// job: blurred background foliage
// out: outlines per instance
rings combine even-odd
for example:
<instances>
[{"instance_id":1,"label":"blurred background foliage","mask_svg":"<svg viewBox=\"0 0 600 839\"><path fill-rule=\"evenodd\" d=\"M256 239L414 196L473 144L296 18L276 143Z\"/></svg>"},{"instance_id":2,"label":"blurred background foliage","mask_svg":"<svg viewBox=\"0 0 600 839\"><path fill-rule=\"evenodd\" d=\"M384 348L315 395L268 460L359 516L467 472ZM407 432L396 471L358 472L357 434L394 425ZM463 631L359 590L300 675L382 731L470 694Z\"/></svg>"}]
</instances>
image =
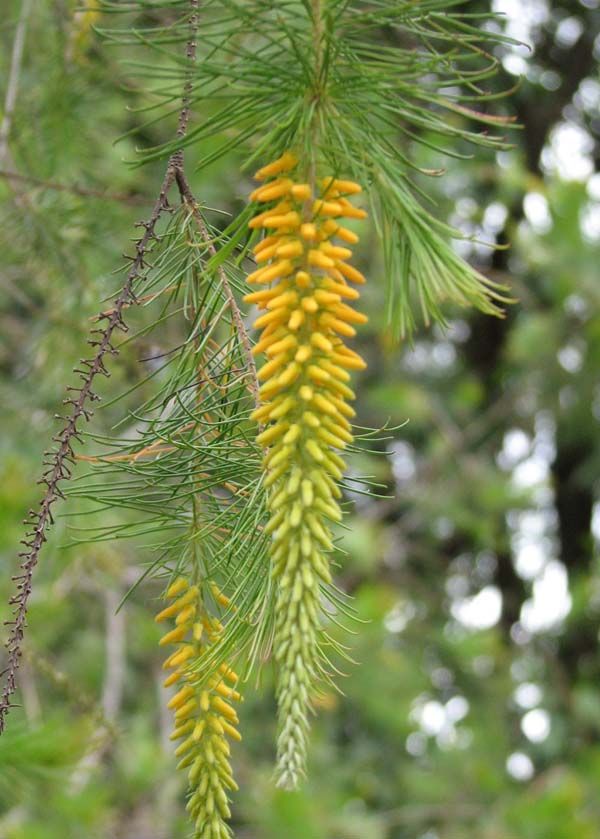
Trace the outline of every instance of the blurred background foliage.
<instances>
[{"instance_id":1,"label":"blurred background foliage","mask_svg":"<svg viewBox=\"0 0 600 839\"><path fill-rule=\"evenodd\" d=\"M447 176L425 183L438 213L478 240L512 245L495 251L463 240L456 247L485 274L509 285L518 301L501 320L449 311L449 329L422 329L411 345L393 346L382 319L383 263L373 238L365 236L360 258L370 281L365 296L371 319L358 341L370 367L359 382L359 425L400 427L379 445L379 456L366 451L351 462L353 474L371 474L384 488L378 500L358 493L340 545L338 581L352 595L359 620L348 640L353 659L340 694L325 695L314 728L310 779L301 793L280 793L271 786L274 716L268 667L262 673L260 695L250 681L242 714L244 740L234 757L241 790L236 796L233 823L238 839L503 839L598 839L600 818L600 663L597 650L600 604L598 468L600 464L600 288L598 274L600 235L599 6L597 0L479 0L464 4L466 11L494 10L506 14L500 27L529 46L502 50L498 89L523 81L497 111L517 114L521 128L512 133L513 150L447 162ZM143 102L117 52L99 44L90 26L94 17L67 0L5 0L0 28L1 99L9 88L15 35L21 31L24 46L8 143L0 139L0 382L0 502L1 600L8 601L23 513L37 500L40 461L94 314L119 280L113 273L159 187L161 164L131 169L136 146L160 142L164 128L139 131L115 146L112 140L143 121L134 109ZM175 839L186 836L182 779L175 776L152 614L160 588L143 583L119 611L122 596L142 574L149 556L143 543L77 545L76 501L63 510L36 575L19 702L0 741L0 838L7 839ZM233 157L214 166L193 187L206 204L237 212L250 186ZM113 366L110 393L135 378L147 347L129 348ZM110 427L117 415L108 407L93 419L96 430ZM437 168L440 158L420 151L423 164Z\"/></svg>"}]
</instances>

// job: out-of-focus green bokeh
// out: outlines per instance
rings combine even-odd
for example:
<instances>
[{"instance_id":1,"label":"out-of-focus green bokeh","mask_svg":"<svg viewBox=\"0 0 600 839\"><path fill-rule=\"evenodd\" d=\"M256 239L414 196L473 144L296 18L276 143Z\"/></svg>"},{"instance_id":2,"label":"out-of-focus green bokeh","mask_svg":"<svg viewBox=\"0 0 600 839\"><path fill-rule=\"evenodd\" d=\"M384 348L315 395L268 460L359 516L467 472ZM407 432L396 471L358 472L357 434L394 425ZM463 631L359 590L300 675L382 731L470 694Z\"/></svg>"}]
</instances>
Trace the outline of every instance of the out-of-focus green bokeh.
<instances>
[{"instance_id":1,"label":"out-of-focus green bokeh","mask_svg":"<svg viewBox=\"0 0 600 839\"><path fill-rule=\"evenodd\" d=\"M507 284L517 301L502 321L450 310L448 329L422 328L412 344L392 345L382 318L385 279L375 234L365 235L359 258L370 281L364 296L371 320L357 341L370 366L357 383L360 426L395 426L377 448L351 461L353 474L370 474L382 487L380 500L359 493L341 545L338 581L353 597L358 620L346 638L352 660L338 694L325 695L313 728L310 776L302 792L288 794L272 788L274 706L269 668L247 686L242 718L244 740L233 755L241 791L235 796L233 826L238 839L591 839L600 837L600 608L598 475L600 463L600 173L600 83L597 65L600 19L597 0L493 0L507 33L530 45L497 53L502 67L497 90L523 82L497 109L518 116L512 151L455 161L419 151L424 165L447 168L446 177L423 182L442 217L483 242L512 243L508 250L460 242L461 252L489 276ZM132 169L136 146L163 140L164 124L139 131L115 146L113 140L142 121L135 108L145 103L119 53L101 44L69 0L34 0L22 17L23 0L5 0L0 28L0 110L9 84L14 40L20 18L27 24L9 143L0 149L0 599L10 598L23 517L40 495L37 479L73 365L82 354L92 317L119 282L113 274L157 192L162 164ZM149 561L142 544L75 544L89 520L61 516L36 572L18 700L0 742L0 839L183 839L186 835L184 778L177 776L160 682L161 659L152 614L160 588L142 584L119 612L116 607ZM193 180L202 202L235 213L251 184L234 155ZM125 354L113 364L115 391L127 383L137 356ZM116 416L110 408L94 417L95 428L107 428ZM490 3L464 3L466 11L483 11Z\"/></svg>"}]
</instances>

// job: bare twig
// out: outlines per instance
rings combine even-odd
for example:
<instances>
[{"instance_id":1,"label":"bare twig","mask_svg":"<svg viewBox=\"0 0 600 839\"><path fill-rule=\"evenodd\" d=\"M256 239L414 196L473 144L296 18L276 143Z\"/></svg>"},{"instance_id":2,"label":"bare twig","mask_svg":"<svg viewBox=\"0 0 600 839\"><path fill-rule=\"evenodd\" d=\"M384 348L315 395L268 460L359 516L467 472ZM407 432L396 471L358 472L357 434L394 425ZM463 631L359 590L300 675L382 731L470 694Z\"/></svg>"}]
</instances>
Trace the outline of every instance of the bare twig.
<instances>
[{"instance_id":1,"label":"bare twig","mask_svg":"<svg viewBox=\"0 0 600 839\"><path fill-rule=\"evenodd\" d=\"M42 546L46 540L46 531L53 522L52 509L57 499L64 496L59 486L72 475L69 467L74 457L72 443L79 438L79 424L81 419L88 420L92 414L86 404L99 399L91 388L98 373L109 376L104 359L109 354L114 355L118 352L112 344L112 337L116 329L127 330L121 314L125 304L136 299L132 288L144 274L146 253L155 235L157 222L167 206L167 194L175 178L174 166L169 163L159 195L149 219L142 223L145 234L136 242L136 254L122 289L109 316L99 316L107 321L102 329L94 330L98 337L88 342L97 349L93 358L81 360L81 368L76 368L82 381L80 389L70 388L76 395L64 401L72 406L62 431L53 439L59 444L56 450L48 453L45 462L47 469L40 481L47 487L37 510L31 510L25 522L32 526L23 542L25 549L21 554L21 573L12 578L17 584L17 593L9 600L14 609L14 619L6 622L11 628L7 642L8 656L5 685L0 700L0 733L4 730L5 718L11 705L11 697L16 688L16 674L19 664L33 573Z\"/></svg>"},{"instance_id":2,"label":"bare twig","mask_svg":"<svg viewBox=\"0 0 600 839\"><path fill-rule=\"evenodd\" d=\"M111 344L115 330L128 330L122 316L125 307L136 300L134 286L143 279L147 268L146 255L156 237L156 226L161 216L169 207L167 195L176 179L178 184L183 176L183 150L178 150L170 157L159 193L149 218L138 225L144 229L143 235L137 240L129 271L121 290L110 313L101 313L98 320L105 321L104 327L93 330L93 336L88 343L96 349L92 358L81 360L81 367L75 370L80 376L82 383L80 388L68 388L73 395L63 401L71 407L62 430L54 439L58 444L58 448L48 453L45 460L46 470L40 481L46 488L37 509L32 509L24 522L31 527L22 543L26 547L19 555L21 559L21 572L13 578L17 585L17 593L9 600L13 610L13 619L6 622L10 629L6 645L8 652L6 665L3 674L5 681L0 700L0 734L4 730L6 717L11 707L11 699L16 689L16 676L21 658L28 603L32 587L32 579L41 549L47 538L46 532L53 521L52 510L57 499L64 497L60 485L71 477L70 467L74 460L73 442L79 439L79 421L91 419L92 411L86 406L99 398L91 389L98 374L109 375L105 365L106 355L116 355L119 351ZM190 0L190 35L185 54L191 62L195 59L198 0ZM183 139L189 119L189 101L192 81L187 81L184 89L177 133L178 138Z\"/></svg>"},{"instance_id":3,"label":"bare twig","mask_svg":"<svg viewBox=\"0 0 600 839\"><path fill-rule=\"evenodd\" d=\"M13 43L9 75L5 97L3 118L0 127L0 166L4 165L5 160L8 149L8 142L17 100L27 24L34 0L23 0Z\"/></svg>"}]
</instances>

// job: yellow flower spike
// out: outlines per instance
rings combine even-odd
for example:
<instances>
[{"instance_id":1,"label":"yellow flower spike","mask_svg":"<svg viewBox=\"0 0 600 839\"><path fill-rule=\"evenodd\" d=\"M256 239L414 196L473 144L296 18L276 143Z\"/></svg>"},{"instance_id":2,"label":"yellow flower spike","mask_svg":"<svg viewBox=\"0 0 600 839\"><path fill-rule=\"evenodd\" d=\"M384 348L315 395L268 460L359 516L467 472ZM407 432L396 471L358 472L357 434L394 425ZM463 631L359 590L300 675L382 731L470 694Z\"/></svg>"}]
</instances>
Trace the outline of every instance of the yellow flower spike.
<instances>
[{"instance_id":1,"label":"yellow flower spike","mask_svg":"<svg viewBox=\"0 0 600 839\"><path fill-rule=\"evenodd\" d=\"M277 280L280 261L287 261L291 266L283 281L290 284L273 295L249 296L249 301L268 309L254 324L263 332L252 353L268 355L259 373L261 406L251 417L267 425L258 438L260 445L271 445L263 460L270 518L263 531L272 538L272 572L277 584L274 657L278 665L277 695L279 711L278 784L293 788L303 774L311 696L315 695L315 678L323 667L319 649L320 582L331 582L327 554L333 547L331 525L342 518L338 503L342 493L336 483L343 475L344 463L337 453L353 442L349 421L355 413L346 401L355 397L348 385L351 371L365 367L362 358L344 346L344 339L355 336L354 324L365 323L365 318L345 303L359 299L359 293L352 285L365 283L364 276L348 262L353 254L347 246L359 241L356 232L340 225L338 218L365 218L366 212L353 206L349 198L362 190L354 181L328 176L307 185L298 175L301 165L292 157L295 162L283 170L278 160L259 171L261 181L276 177L253 193L257 200L272 196L273 205L250 221L250 228L267 227L270 235L254 249L263 266L250 277L251 282L268 282L270 276ZM223 725L231 718L215 702L214 709ZM217 682L210 684L211 692L230 699Z\"/></svg>"},{"instance_id":2,"label":"yellow flower spike","mask_svg":"<svg viewBox=\"0 0 600 839\"><path fill-rule=\"evenodd\" d=\"M228 759L230 751L227 738L237 740L241 739L236 727L239 718L229 701L238 701L242 698L237 691L224 684L224 678L235 683L238 679L237 674L225 663L220 664L213 674L203 678L194 666L194 661L210 643L217 641L224 629L219 620L206 612L197 586L191 586L180 578L166 592L171 598L183 595L174 603L170 604L168 616L175 619L176 625L159 643L174 643L178 647L162 666L178 668L165 680L166 687L177 683L178 690L166 704L174 712L175 728L169 738L174 741L181 740L173 754L180 759L177 768L187 770L190 793L187 808L196 826L195 839L229 839L231 833L226 823L230 815L227 791L237 789ZM209 585L214 599L222 606L235 610L235 606L213 581ZM200 620L192 621L198 611Z\"/></svg>"},{"instance_id":3,"label":"yellow flower spike","mask_svg":"<svg viewBox=\"0 0 600 839\"><path fill-rule=\"evenodd\" d=\"M275 448L266 455L263 461L264 466L270 471L281 465L286 465L291 453L291 448L286 446L279 448ZM268 474L266 482L270 476Z\"/></svg>"}]
</instances>

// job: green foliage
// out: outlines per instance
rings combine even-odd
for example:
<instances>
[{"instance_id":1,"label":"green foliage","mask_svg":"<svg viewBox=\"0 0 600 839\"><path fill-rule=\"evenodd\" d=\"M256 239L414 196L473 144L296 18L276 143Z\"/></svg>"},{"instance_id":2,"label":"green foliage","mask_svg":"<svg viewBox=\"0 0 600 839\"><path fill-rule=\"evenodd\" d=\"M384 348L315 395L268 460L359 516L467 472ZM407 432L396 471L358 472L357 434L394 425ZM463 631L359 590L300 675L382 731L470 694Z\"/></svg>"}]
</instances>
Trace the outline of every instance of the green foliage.
<instances>
[{"instance_id":1,"label":"green foliage","mask_svg":"<svg viewBox=\"0 0 600 839\"><path fill-rule=\"evenodd\" d=\"M353 452L346 494L352 511L339 545L337 583L355 596L356 635L336 635L357 662L339 683L344 695L326 692L314 728L310 780L292 797L272 789L274 721L269 667L261 669L259 691L247 682L241 720L246 739L234 752L235 769L243 784L234 806L234 829L250 839L277 839L284 834L332 839L593 839L599 819L597 538L590 527L599 465L597 375L600 354L596 239L582 223L597 205L597 184L559 178L551 169L530 171L531 145L538 129L551 134L559 105L589 128L585 106L570 103L566 55L587 74L586 43L598 33L592 9L569 1L553 7L516 103L527 129L510 155L487 152L481 166L460 158L449 161L431 147L428 130L409 128L416 138L389 133L413 164L424 170L449 168L447 179L405 173L436 202L435 217L453 219L466 236L512 238L511 254L467 251L477 271L510 288L521 301L503 322L468 318L449 307L447 333L415 327L413 348L390 348L381 299L387 281L373 231L360 258L371 281L364 300L372 322L356 343L370 365L358 382L360 426L398 425L378 456ZM159 697L157 638L148 604L160 599L166 561L149 548L179 539L190 557L184 491L161 511L170 532L142 534L139 516L156 528L156 508L149 502L162 488L155 464L98 464L89 469L83 462L41 564L29 615L29 661L6 733L0 739L0 835L9 839L93 839L186 837L183 779L177 780ZM55 429L53 417L96 310L120 279L110 276L134 219L145 215L160 177L159 161L128 169L121 158L134 159L134 144L157 148L171 135L172 120L142 127L147 100L125 68L91 36L80 56L68 55L74 23L61 4L40 2L28 23L27 51L11 143L15 169L44 181L109 194L103 198L37 184L1 182L0 392L4 406L0 439L2 599L8 601L21 513L36 502L39 455ZM173 393L193 354L191 293L209 280L210 269L182 242L183 216L177 213L153 255L152 293L170 285L160 267L191 265L177 287L127 314L138 339L125 344L103 389L106 407L96 415L86 454L137 451L136 433L153 442L152 422L170 439L177 439L153 396ZM524 632L520 613L544 569L520 577L520 521L527 515L542 528L533 540L546 565L556 561L567 570L573 605L566 617L536 632ZM236 214L250 185L232 171L258 147L249 140L247 151L218 158L192 181L202 202ZM462 624L455 607L490 585L503 594L503 615L487 630ZM120 528L132 538L115 541L88 539L93 501L111 492L125 500L101 520L108 536ZM423 709L459 708L463 696L469 708L442 736L424 725ZM93 739L116 679L123 689L113 708L115 731L101 750ZM520 725L529 710L548 712L552 731L542 743L528 740ZM553 38L564 12L584 23L582 39L566 51ZM522 213L522 198L534 192L546 201L551 227L537 227ZM4 79L20 4L14 1L0 33ZM518 781L505 767L515 751L531 759L533 775ZM362 473L386 486L377 502L355 492ZM248 440L238 480L252 482L258 458ZM140 18L132 5L118 4L142 26L165 21L149 3ZM515 432L525 435L525 455L506 461L506 439ZM124 598L121 654L111 644L115 608ZM518 704L514 690L532 682L541 692L531 708ZM490 206L501 204L509 215L500 231L484 222ZM516 480L535 449L538 467L534 484ZM164 43L170 54L153 53L156 73L169 66L179 45ZM215 327L220 346L228 346L229 312L224 310ZM192 163L219 149L220 142L209 140L203 150L186 149ZM206 210L220 244L227 217ZM223 562L217 575L230 594L237 589ZM237 381L233 397L249 407L251 398ZM545 89L545 71L559 75L559 88ZM449 123L470 128L470 117L453 113ZM166 366L147 379L156 368L142 359L161 356ZM166 476L183 452L165 453ZM209 523L203 524L211 552L219 551ZM230 265L228 275L238 293L241 270ZM217 105L197 105L198 116L212 116ZM103 13L96 26L108 29L114 19ZM133 129L134 133L114 148L109 141ZM76 777L90 752L92 769ZM488 12L488 3L477 3L468 12ZM123 424L125 413L149 408ZM185 7L172 5L174 24Z\"/></svg>"},{"instance_id":2,"label":"green foliage","mask_svg":"<svg viewBox=\"0 0 600 839\"><path fill-rule=\"evenodd\" d=\"M420 2L353 3L348 1L268 3L230 0L203 4L202 22L198 34L199 54L194 67L191 103L204 111L204 119L189 129L183 145L200 148L200 171L234 150L244 155L246 167L295 147L304 161L323 159L333 175L350 176L367 187L387 271L387 322L397 337L411 334L415 324L415 306L426 323L431 319L444 322L441 304L445 301L474 306L489 314L501 314L497 303L508 302L501 287L466 264L451 247L448 240L462 235L430 212L427 189L415 183L415 175L441 176L443 169L424 170L409 146L397 136L461 159L460 144L477 144L493 149L506 148L503 138L473 130L457 119L457 114L496 128L511 121L472 109L491 97L481 85L495 75L498 61L485 49L511 41L488 26L494 15L466 14L443 0ZM140 43L154 47L162 63L129 60L126 64L145 82L152 81L150 113L145 129L172 115L187 71L185 60L172 50L171 43L186 40L185 9L182 18L166 27L156 24L101 30L106 38L127 48ZM179 147L177 139L141 151L141 163L164 159ZM118 4L105 3L108 11L122 11Z\"/></svg>"}]
</instances>

